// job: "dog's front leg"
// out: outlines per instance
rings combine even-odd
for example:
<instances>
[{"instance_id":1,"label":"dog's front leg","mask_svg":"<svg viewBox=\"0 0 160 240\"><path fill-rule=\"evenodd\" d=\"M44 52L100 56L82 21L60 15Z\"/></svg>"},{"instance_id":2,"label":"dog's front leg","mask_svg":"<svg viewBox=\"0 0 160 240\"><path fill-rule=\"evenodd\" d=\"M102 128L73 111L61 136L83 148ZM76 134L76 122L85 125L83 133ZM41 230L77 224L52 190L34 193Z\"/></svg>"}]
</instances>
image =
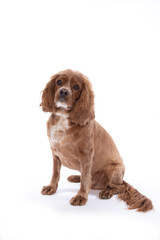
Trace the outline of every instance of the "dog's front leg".
<instances>
[{"instance_id":1,"label":"dog's front leg","mask_svg":"<svg viewBox=\"0 0 160 240\"><path fill-rule=\"evenodd\" d=\"M60 177L61 162L59 158L53 154L53 172L51 181L49 185L48 186L44 186L42 189L41 193L44 195L50 195L56 192L57 188L58 188L58 184Z\"/></svg>"},{"instance_id":2,"label":"dog's front leg","mask_svg":"<svg viewBox=\"0 0 160 240\"><path fill-rule=\"evenodd\" d=\"M76 196L73 197L70 201L71 204L75 206L78 206L85 205L88 199L88 195L91 187L91 176L92 160L88 161L88 158L85 162L84 160L83 163L81 167L81 181L80 181L81 183L80 188Z\"/></svg>"}]
</instances>

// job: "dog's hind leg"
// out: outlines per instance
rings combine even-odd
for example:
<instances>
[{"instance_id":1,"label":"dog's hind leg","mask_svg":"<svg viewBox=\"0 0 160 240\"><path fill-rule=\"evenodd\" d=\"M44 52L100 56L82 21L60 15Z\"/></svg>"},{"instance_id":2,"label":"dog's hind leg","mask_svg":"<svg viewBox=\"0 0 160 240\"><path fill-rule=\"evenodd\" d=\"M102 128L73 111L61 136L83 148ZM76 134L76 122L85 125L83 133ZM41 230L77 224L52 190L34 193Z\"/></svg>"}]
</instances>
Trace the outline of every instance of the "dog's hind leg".
<instances>
[{"instance_id":1,"label":"dog's hind leg","mask_svg":"<svg viewBox=\"0 0 160 240\"><path fill-rule=\"evenodd\" d=\"M123 182L124 171L124 167L123 165L115 164L110 164L112 165L108 165L105 170L107 180L108 180L106 185L104 189L99 193L99 197L102 199L108 199L115 195L119 193L119 187Z\"/></svg>"}]
</instances>

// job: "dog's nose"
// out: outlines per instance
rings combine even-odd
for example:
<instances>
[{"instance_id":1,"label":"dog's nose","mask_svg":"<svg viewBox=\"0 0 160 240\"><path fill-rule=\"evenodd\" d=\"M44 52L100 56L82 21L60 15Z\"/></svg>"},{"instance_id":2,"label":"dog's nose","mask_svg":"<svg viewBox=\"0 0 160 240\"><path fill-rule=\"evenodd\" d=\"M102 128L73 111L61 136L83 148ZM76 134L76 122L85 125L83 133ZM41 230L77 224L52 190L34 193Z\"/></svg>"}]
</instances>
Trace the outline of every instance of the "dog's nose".
<instances>
[{"instance_id":1,"label":"dog's nose","mask_svg":"<svg viewBox=\"0 0 160 240\"><path fill-rule=\"evenodd\" d=\"M63 89L60 90L60 96L64 99L69 95L69 91L68 90L63 88Z\"/></svg>"}]
</instances>

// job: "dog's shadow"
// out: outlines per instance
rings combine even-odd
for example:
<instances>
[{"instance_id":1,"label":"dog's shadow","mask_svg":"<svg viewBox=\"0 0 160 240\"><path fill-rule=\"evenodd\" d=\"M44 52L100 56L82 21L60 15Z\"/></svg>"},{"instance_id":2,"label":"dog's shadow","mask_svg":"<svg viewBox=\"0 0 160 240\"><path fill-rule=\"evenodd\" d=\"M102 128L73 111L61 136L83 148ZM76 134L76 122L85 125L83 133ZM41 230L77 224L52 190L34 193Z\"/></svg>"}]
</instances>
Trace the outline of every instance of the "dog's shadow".
<instances>
[{"instance_id":1,"label":"dog's shadow","mask_svg":"<svg viewBox=\"0 0 160 240\"><path fill-rule=\"evenodd\" d=\"M66 193L70 193L68 192L75 194L79 191L76 189L71 188L73 189L70 188L64 188L62 189L58 189L57 194L56 192L57 196L59 194ZM96 196L94 197L99 198L99 190L92 190L92 188L89 194L89 195Z\"/></svg>"},{"instance_id":2,"label":"dog's shadow","mask_svg":"<svg viewBox=\"0 0 160 240\"><path fill-rule=\"evenodd\" d=\"M82 206L77 206L77 207L70 205L70 199L77 194L78 188L59 188L55 194L49 197L52 197L48 199L50 207L56 211L57 211L62 214L87 214L85 213L94 214L92 213L101 214L106 214L113 213L117 214L117 211L122 211L124 208L121 202L117 200L115 196L108 200L104 200L99 198L99 190L91 190L88 197L88 201L86 205Z\"/></svg>"}]
</instances>

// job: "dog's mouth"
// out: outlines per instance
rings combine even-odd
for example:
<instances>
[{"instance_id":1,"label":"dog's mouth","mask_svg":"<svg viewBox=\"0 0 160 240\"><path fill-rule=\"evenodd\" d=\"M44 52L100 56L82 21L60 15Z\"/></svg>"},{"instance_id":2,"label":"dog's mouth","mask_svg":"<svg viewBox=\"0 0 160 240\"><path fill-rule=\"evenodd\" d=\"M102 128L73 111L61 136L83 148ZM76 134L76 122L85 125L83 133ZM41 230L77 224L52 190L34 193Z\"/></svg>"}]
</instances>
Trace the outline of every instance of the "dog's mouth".
<instances>
[{"instance_id":1,"label":"dog's mouth","mask_svg":"<svg viewBox=\"0 0 160 240\"><path fill-rule=\"evenodd\" d=\"M65 98L59 98L60 103L61 102L65 102L65 103L67 102L63 99Z\"/></svg>"},{"instance_id":2,"label":"dog's mouth","mask_svg":"<svg viewBox=\"0 0 160 240\"><path fill-rule=\"evenodd\" d=\"M64 109L69 111L70 109L71 111L72 106L67 104L65 100L62 98L60 98L56 103L56 107L59 109Z\"/></svg>"}]
</instances>

